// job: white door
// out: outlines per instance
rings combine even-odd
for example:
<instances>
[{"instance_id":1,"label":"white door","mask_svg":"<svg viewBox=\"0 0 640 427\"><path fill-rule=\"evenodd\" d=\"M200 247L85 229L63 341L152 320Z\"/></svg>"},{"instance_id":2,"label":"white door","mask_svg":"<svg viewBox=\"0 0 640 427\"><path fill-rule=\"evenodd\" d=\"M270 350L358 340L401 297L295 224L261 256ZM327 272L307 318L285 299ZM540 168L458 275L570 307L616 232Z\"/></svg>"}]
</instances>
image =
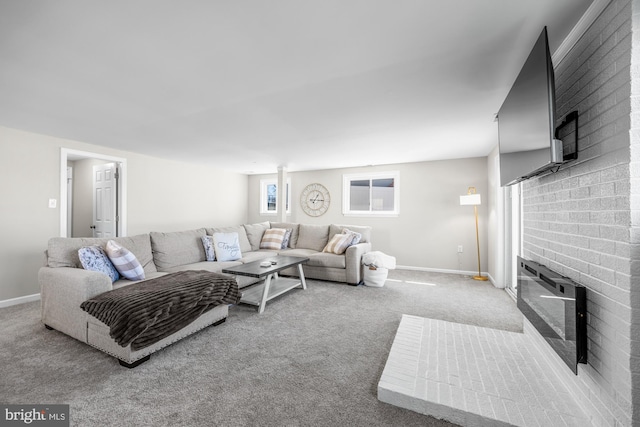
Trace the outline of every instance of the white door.
<instances>
[{"instance_id":1,"label":"white door","mask_svg":"<svg viewBox=\"0 0 640 427\"><path fill-rule=\"evenodd\" d=\"M73 225L73 168L69 166L67 168L67 230L67 237L72 237Z\"/></svg>"},{"instance_id":2,"label":"white door","mask_svg":"<svg viewBox=\"0 0 640 427\"><path fill-rule=\"evenodd\" d=\"M93 166L94 183L93 184L93 233L94 237L115 237L117 224L116 221L116 191L117 187L116 174L116 167L115 162Z\"/></svg>"}]
</instances>

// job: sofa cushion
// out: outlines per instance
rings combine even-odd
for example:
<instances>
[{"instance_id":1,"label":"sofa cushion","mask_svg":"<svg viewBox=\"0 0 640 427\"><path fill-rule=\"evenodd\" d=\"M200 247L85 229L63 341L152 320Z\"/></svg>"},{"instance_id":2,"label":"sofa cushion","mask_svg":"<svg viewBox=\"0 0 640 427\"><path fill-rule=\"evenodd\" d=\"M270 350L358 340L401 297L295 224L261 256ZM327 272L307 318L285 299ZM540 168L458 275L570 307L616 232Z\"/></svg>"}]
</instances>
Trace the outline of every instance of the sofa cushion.
<instances>
[{"instance_id":1,"label":"sofa cushion","mask_svg":"<svg viewBox=\"0 0 640 427\"><path fill-rule=\"evenodd\" d=\"M283 256L304 257L309 257L318 253L318 251L312 249L308 249L297 248L295 249L282 250L278 253Z\"/></svg>"},{"instance_id":2,"label":"sofa cushion","mask_svg":"<svg viewBox=\"0 0 640 427\"><path fill-rule=\"evenodd\" d=\"M83 268L90 271L96 271L104 274L110 277L112 283L119 280L120 276L117 270L104 251L101 246L95 245L90 246L85 246L78 250L78 255Z\"/></svg>"},{"instance_id":3,"label":"sofa cushion","mask_svg":"<svg viewBox=\"0 0 640 427\"><path fill-rule=\"evenodd\" d=\"M317 267L338 268L346 269L346 256L342 255L332 254L334 253L319 252L321 253L316 253L309 256L309 260L305 265Z\"/></svg>"},{"instance_id":4,"label":"sofa cushion","mask_svg":"<svg viewBox=\"0 0 640 427\"><path fill-rule=\"evenodd\" d=\"M243 264L239 261L217 262L210 262L204 261L195 263L182 265L171 268L168 272L170 273L182 271L195 270L199 270L211 272L220 273L222 269L237 266Z\"/></svg>"},{"instance_id":5,"label":"sofa cushion","mask_svg":"<svg viewBox=\"0 0 640 427\"><path fill-rule=\"evenodd\" d=\"M206 261L215 261L215 255L213 238L214 237L207 235L201 237L202 244L205 251L205 255Z\"/></svg>"},{"instance_id":6,"label":"sofa cushion","mask_svg":"<svg viewBox=\"0 0 640 427\"><path fill-rule=\"evenodd\" d=\"M264 232L270 227L269 222L262 222L264 223L249 224L245 224L244 226L247 237L250 243L251 249L249 250L258 250L260 247L260 243L262 239ZM247 250L243 252L248 252Z\"/></svg>"},{"instance_id":7,"label":"sofa cushion","mask_svg":"<svg viewBox=\"0 0 640 427\"><path fill-rule=\"evenodd\" d=\"M223 269L237 266L243 264L239 261L219 262L207 262L205 261L197 263L177 266L169 270L172 272L194 270L202 270L216 273L227 274L222 272ZM247 276L235 276L235 279L238 285L238 288L242 288L254 284L262 279L259 279ZM232 277L234 275L228 275Z\"/></svg>"},{"instance_id":8,"label":"sofa cushion","mask_svg":"<svg viewBox=\"0 0 640 427\"><path fill-rule=\"evenodd\" d=\"M364 243L371 242L371 227L367 226L345 225L331 224L329 233L331 237L335 234L341 234L343 231L343 229L348 229L355 232L360 233L362 236L360 243Z\"/></svg>"},{"instance_id":9,"label":"sofa cushion","mask_svg":"<svg viewBox=\"0 0 640 427\"><path fill-rule=\"evenodd\" d=\"M145 278L144 270L134 254L124 247L109 239L105 247L105 252L113 264L120 274L127 279L137 281Z\"/></svg>"},{"instance_id":10,"label":"sofa cushion","mask_svg":"<svg viewBox=\"0 0 640 427\"><path fill-rule=\"evenodd\" d=\"M205 233L205 228L175 232L150 232L154 261L157 267L161 271L167 271L171 268L180 265L203 261L207 260L201 238Z\"/></svg>"},{"instance_id":11,"label":"sofa cushion","mask_svg":"<svg viewBox=\"0 0 640 427\"><path fill-rule=\"evenodd\" d=\"M221 262L238 260L242 258L242 252L239 241L239 237L237 232L229 232L225 233L221 232L213 232L214 248L217 260Z\"/></svg>"},{"instance_id":12,"label":"sofa cushion","mask_svg":"<svg viewBox=\"0 0 640 427\"><path fill-rule=\"evenodd\" d=\"M320 252L310 249L305 249L297 248L295 249L290 249L285 251L281 251L280 254L285 256L302 257L306 257L310 259L303 265L307 266L335 268L339 268L346 269L346 256L329 253Z\"/></svg>"},{"instance_id":13,"label":"sofa cushion","mask_svg":"<svg viewBox=\"0 0 640 427\"><path fill-rule=\"evenodd\" d=\"M220 227L207 229L207 234L212 236L216 233L234 233L234 232L238 234L238 239L241 252L247 252L252 250L251 244L247 236L247 233L244 226L240 225L238 226Z\"/></svg>"},{"instance_id":14,"label":"sofa cushion","mask_svg":"<svg viewBox=\"0 0 640 427\"><path fill-rule=\"evenodd\" d=\"M279 228L290 229L292 230L288 246L290 248L296 248L299 235L299 228L300 224L296 223L280 222L271 222L270 224L271 228Z\"/></svg>"},{"instance_id":15,"label":"sofa cushion","mask_svg":"<svg viewBox=\"0 0 640 427\"><path fill-rule=\"evenodd\" d=\"M277 250L282 249L282 246L284 238L287 233L287 229L276 228L272 228L265 231L262 238L260 244L260 249L268 249Z\"/></svg>"},{"instance_id":16,"label":"sofa cushion","mask_svg":"<svg viewBox=\"0 0 640 427\"><path fill-rule=\"evenodd\" d=\"M322 252L328 253L332 253L340 255L344 253L349 246L351 245L354 238L353 234L349 233L347 234L336 234L332 237L324 248Z\"/></svg>"},{"instance_id":17,"label":"sofa cushion","mask_svg":"<svg viewBox=\"0 0 640 427\"><path fill-rule=\"evenodd\" d=\"M121 276L120 275L120 279L112 284L112 289L116 289L133 284L134 282L125 278ZM145 274L145 279L143 280L149 280L158 277L160 277L167 274L168 273L162 272L152 272L154 273Z\"/></svg>"},{"instance_id":18,"label":"sofa cushion","mask_svg":"<svg viewBox=\"0 0 640 427\"><path fill-rule=\"evenodd\" d=\"M78 255L78 251L81 247L94 245L98 245L104 248L109 240L113 240L120 245L125 247L134 254L146 273L158 272L157 271L153 256L149 233L140 235L112 238L74 238L56 237L49 239L47 251L47 266L55 268L63 267L82 268Z\"/></svg>"},{"instance_id":19,"label":"sofa cushion","mask_svg":"<svg viewBox=\"0 0 640 427\"><path fill-rule=\"evenodd\" d=\"M278 255L278 251L268 250L260 250L256 251L252 251L247 253L243 253L240 261L243 263L248 263L250 262L262 260L270 257L274 257Z\"/></svg>"},{"instance_id":20,"label":"sofa cushion","mask_svg":"<svg viewBox=\"0 0 640 427\"><path fill-rule=\"evenodd\" d=\"M296 248L311 249L321 252L327 244L329 237L329 225L318 225L300 224L298 239L296 244Z\"/></svg>"}]
</instances>

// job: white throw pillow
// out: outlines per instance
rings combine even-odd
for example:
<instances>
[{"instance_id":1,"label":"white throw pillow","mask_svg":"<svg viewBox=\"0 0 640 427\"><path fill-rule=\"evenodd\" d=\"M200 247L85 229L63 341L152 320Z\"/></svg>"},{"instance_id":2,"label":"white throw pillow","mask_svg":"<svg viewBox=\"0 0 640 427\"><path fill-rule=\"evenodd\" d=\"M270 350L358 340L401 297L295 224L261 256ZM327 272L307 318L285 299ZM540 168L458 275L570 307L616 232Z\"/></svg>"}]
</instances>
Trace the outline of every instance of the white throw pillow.
<instances>
[{"instance_id":1,"label":"white throw pillow","mask_svg":"<svg viewBox=\"0 0 640 427\"><path fill-rule=\"evenodd\" d=\"M121 275L127 279L132 280L141 280L145 278L144 270L133 253L118 244L112 240L109 240L106 245L105 251L110 260Z\"/></svg>"},{"instance_id":2,"label":"white throw pillow","mask_svg":"<svg viewBox=\"0 0 640 427\"><path fill-rule=\"evenodd\" d=\"M217 233L213 233L214 249L217 261L221 262L228 261L234 261L242 258L240 246L238 232L224 233Z\"/></svg>"}]
</instances>

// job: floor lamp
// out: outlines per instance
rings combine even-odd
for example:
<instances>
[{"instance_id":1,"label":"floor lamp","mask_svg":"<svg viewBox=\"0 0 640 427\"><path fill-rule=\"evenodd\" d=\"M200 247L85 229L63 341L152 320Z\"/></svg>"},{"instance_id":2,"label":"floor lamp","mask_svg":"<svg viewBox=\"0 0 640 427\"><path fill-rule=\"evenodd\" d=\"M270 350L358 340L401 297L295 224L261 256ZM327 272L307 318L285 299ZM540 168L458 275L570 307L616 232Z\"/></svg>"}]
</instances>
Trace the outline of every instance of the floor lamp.
<instances>
[{"instance_id":1,"label":"floor lamp","mask_svg":"<svg viewBox=\"0 0 640 427\"><path fill-rule=\"evenodd\" d=\"M480 194L476 194L476 190L475 187L469 187L466 195L460 196L460 205L473 205L474 207L475 220L476 232L477 252L478 260L478 275L473 277L473 279L482 281L486 281L489 279L487 277L481 275L480 250L479 236L478 225L478 213L477 206L481 204L481 198Z\"/></svg>"}]
</instances>

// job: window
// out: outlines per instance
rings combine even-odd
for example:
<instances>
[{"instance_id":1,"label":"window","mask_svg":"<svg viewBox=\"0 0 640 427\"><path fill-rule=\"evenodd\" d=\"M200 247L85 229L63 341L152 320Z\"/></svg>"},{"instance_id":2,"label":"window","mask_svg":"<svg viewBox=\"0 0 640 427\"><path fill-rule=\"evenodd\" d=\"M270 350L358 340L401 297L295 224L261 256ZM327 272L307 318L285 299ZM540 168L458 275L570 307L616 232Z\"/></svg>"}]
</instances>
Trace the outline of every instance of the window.
<instances>
[{"instance_id":1,"label":"window","mask_svg":"<svg viewBox=\"0 0 640 427\"><path fill-rule=\"evenodd\" d=\"M278 214L278 198L277 179L266 179L260 181L261 194L260 207L260 214ZM291 195L289 189L291 185L290 179L287 179L287 184L286 195L287 199L286 204L288 214L290 213L291 199Z\"/></svg>"},{"instance_id":2,"label":"window","mask_svg":"<svg viewBox=\"0 0 640 427\"><path fill-rule=\"evenodd\" d=\"M366 174L351 174L343 176L343 214L348 215L399 215L399 172L389 172Z\"/></svg>"}]
</instances>

